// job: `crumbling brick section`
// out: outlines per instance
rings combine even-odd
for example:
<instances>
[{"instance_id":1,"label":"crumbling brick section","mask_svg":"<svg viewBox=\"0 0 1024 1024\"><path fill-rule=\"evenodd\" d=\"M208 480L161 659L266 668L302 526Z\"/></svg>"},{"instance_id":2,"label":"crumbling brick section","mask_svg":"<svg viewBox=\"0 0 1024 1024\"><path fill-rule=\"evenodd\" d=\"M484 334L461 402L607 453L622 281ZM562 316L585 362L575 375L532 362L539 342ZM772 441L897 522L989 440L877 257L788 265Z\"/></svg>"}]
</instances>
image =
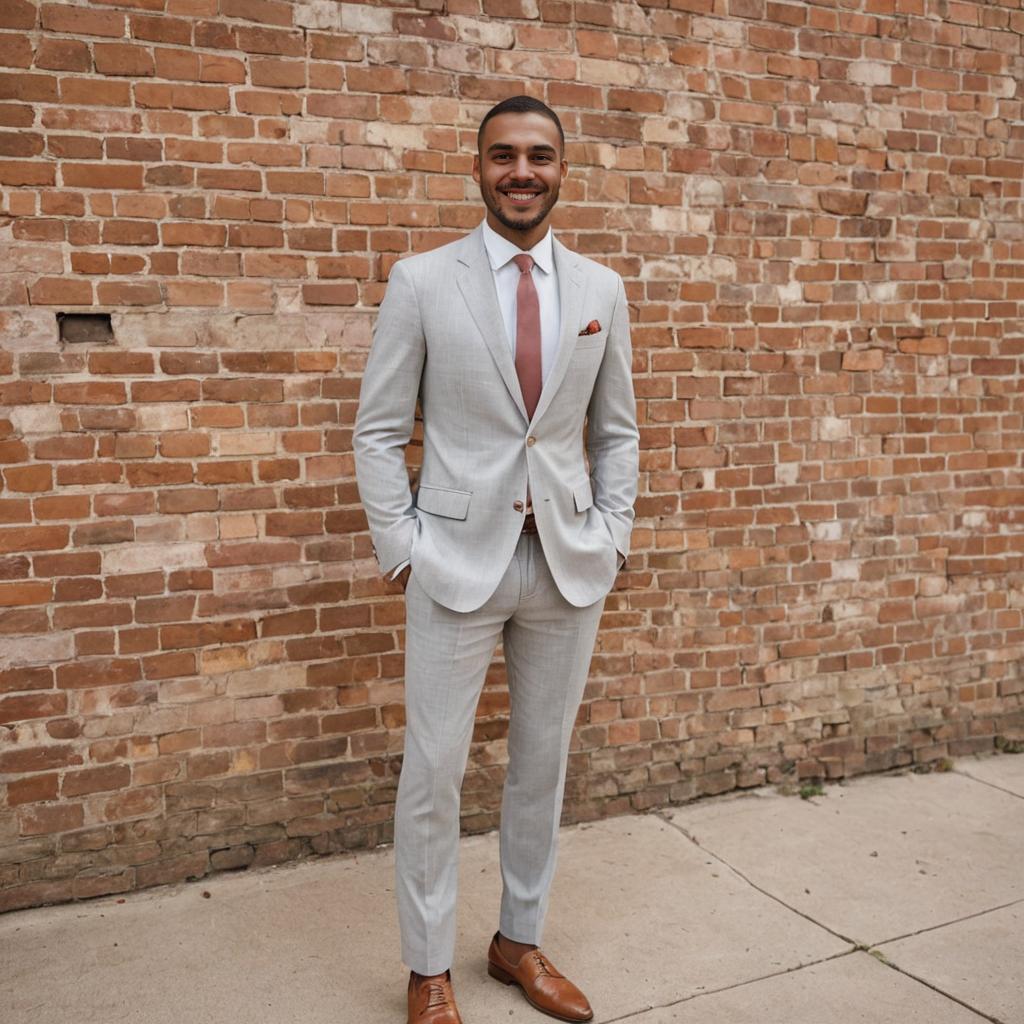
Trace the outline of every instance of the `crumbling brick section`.
<instances>
[{"instance_id":1,"label":"crumbling brick section","mask_svg":"<svg viewBox=\"0 0 1024 1024\"><path fill-rule=\"evenodd\" d=\"M1024 13L1019 0L434 0L339 3L334 0L5 0L0 6L0 770L0 910L97 895L387 841L402 741L402 599L379 581L354 483L350 436L374 312L395 259L454 239L482 216L470 173L477 121L492 102L523 90L544 98L564 115L571 168L556 219L563 241L624 275L631 304L643 460L635 550L609 601L571 756L566 819L582 820L790 778L833 778L982 751L1022 731L1024 451ZM491 828L497 819L507 711L499 664L484 689L462 806L467 829Z\"/></svg>"}]
</instances>

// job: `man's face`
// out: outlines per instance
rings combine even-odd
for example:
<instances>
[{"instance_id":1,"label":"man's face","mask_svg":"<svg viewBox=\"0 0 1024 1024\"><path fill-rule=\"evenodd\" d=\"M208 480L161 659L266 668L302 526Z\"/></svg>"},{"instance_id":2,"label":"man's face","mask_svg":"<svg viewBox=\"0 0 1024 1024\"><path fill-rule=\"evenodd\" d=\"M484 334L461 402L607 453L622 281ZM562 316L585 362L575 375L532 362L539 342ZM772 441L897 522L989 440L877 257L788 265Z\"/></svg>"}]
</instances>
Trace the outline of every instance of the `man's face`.
<instances>
[{"instance_id":1,"label":"man's face","mask_svg":"<svg viewBox=\"0 0 1024 1024\"><path fill-rule=\"evenodd\" d=\"M478 156L474 159L473 176L480 186L482 197L488 211L488 223L502 235L529 248L546 233L551 212L557 201L561 181L567 170L557 126L551 119L538 112L499 114L485 125Z\"/></svg>"}]
</instances>

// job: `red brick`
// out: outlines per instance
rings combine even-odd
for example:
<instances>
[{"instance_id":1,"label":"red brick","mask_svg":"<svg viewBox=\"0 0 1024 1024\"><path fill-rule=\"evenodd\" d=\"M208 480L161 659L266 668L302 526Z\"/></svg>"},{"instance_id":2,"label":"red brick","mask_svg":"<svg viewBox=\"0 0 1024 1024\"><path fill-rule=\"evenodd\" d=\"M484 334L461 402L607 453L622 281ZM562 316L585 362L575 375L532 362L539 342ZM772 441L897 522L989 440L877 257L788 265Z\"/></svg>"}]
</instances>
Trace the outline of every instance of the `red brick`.
<instances>
[{"instance_id":1,"label":"red brick","mask_svg":"<svg viewBox=\"0 0 1024 1024\"><path fill-rule=\"evenodd\" d=\"M116 351L91 351L89 355L88 369L91 374L115 374L120 376L146 374L154 372L154 357L152 353L146 352Z\"/></svg>"},{"instance_id":2,"label":"red brick","mask_svg":"<svg viewBox=\"0 0 1024 1024\"><path fill-rule=\"evenodd\" d=\"M63 797L72 797L125 788L131 782L131 769L126 765L109 765L100 767L65 773L60 791Z\"/></svg>"},{"instance_id":3,"label":"red brick","mask_svg":"<svg viewBox=\"0 0 1024 1024\"><path fill-rule=\"evenodd\" d=\"M196 671L196 655L191 652L175 652L166 654L154 655L142 659L143 669L146 679L163 679L194 675Z\"/></svg>"},{"instance_id":4,"label":"red brick","mask_svg":"<svg viewBox=\"0 0 1024 1024\"><path fill-rule=\"evenodd\" d=\"M239 48L249 53L268 54L279 54L283 56L301 56L304 51L304 38L299 32L257 28L239 27L237 37ZM247 0L232 0L244 7ZM266 2L270 6L269 0L257 0L261 3Z\"/></svg>"},{"instance_id":5,"label":"red brick","mask_svg":"<svg viewBox=\"0 0 1024 1024\"><path fill-rule=\"evenodd\" d=\"M58 666L56 674L56 685L63 689L72 689L121 685L141 680L141 668L137 659L106 659L94 661L84 661Z\"/></svg>"},{"instance_id":6,"label":"red brick","mask_svg":"<svg viewBox=\"0 0 1024 1024\"><path fill-rule=\"evenodd\" d=\"M0 160L0 184L12 186L53 186L56 182L54 167L25 160ZM37 290L37 295L45 295L45 290ZM42 300L38 298L33 301L39 302Z\"/></svg>"},{"instance_id":7,"label":"red brick","mask_svg":"<svg viewBox=\"0 0 1024 1024\"><path fill-rule=\"evenodd\" d=\"M154 74L153 53L147 48L133 44L119 43L95 43L92 48L96 71L102 75L149 76Z\"/></svg>"},{"instance_id":8,"label":"red brick","mask_svg":"<svg viewBox=\"0 0 1024 1024\"><path fill-rule=\"evenodd\" d=\"M254 58L250 61L253 85L274 88L303 88L306 84L306 65L304 61L275 60Z\"/></svg>"},{"instance_id":9,"label":"red brick","mask_svg":"<svg viewBox=\"0 0 1024 1024\"><path fill-rule=\"evenodd\" d=\"M283 400L283 389L281 381L253 379L230 379L228 380L206 380L202 382L202 398L207 401L234 402L278 402Z\"/></svg>"},{"instance_id":10,"label":"red brick","mask_svg":"<svg viewBox=\"0 0 1024 1024\"><path fill-rule=\"evenodd\" d=\"M56 799L58 794L59 778L55 772L50 774L29 776L24 778L11 780L7 785L7 802L9 806L17 806L22 804L37 803Z\"/></svg>"},{"instance_id":11,"label":"red brick","mask_svg":"<svg viewBox=\"0 0 1024 1024\"><path fill-rule=\"evenodd\" d=\"M259 171L214 168L208 169L200 168L196 176L196 184L198 188L210 190L217 189L237 190L255 192L261 191L263 186L262 177Z\"/></svg>"},{"instance_id":12,"label":"red brick","mask_svg":"<svg viewBox=\"0 0 1024 1024\"><path fill-rule=\"evenodd\" d=\"M42 747L21 747L14 749L0 750L0 772L19 773L31 773L82 764L82 755L70 744L56 744Z\"/></svg>"},{"instance_id":13,"label":"red brick","mask_svg":"<svg viewBox=\"0 0 1024 1024\"><path fill-rule=\"evenodd\" d=\"M160 633L161 647L167 650L195 647L203 647L218 644L246 642L255 638L255 624L250 620L239 619L220 622L204 622L161 627Z\"/></svg>"},{"instance_id":14,"label":"red brick","mask_svg":"<svg viewBox=\"0 0 1024 1024\"><path fill-rule=\"evenodd\" d=\"M33 500L33 512L37 520L82 519L88 517L90 510L90 499L87 494L77 496L61 496L41 497Z\"/></svg>"},{"instance_id":15,"label":"red brick","mask_svg":"<svg viewBox=\"0 0 1024 1024\"><path fill-rule=\"evenodd\" d=\"M26 103L0 103L0 125L10 128L29 128L35 123L35 114L30 106Z\"/></svg>"},{"instance_id":16,"label":"red brick","mask_svg":"<svg viewBox=\"0 0 1024 1024\"><path fill-rule=\"evenodd\" d=\"M28 461L29 457L29 450L27 445L21 440L0 441L0 462L5 463L15 463Z\"/></svg>"},{"instance_id":17,"label":"red brick","mask_svg":"<svg viewBox=\"0 0 1024 1024\"><path fill-rule=\"evenodd\" d=\"M243 84L246 80L246 66L244 62L236 58L213 54L200 54L200 80L204 82Z\"/></svg>"},{"instance_id":18,"label":"red brick","mask_svg":"<svg viewBox=\"0 0 1024 1024\"><path fill-rule=\"evenodd\" d=\"M157 225L147 220L109 220L103 222L102 239L104 245L125 246L151 246L156 244L158 240Z\"/></svg>"},{"instance_id":19,"label":"red brick","mask_svg":"<svg viewBox=\"0 0 1024 1024\"><path fill-rule=\"evenodd\" d=\"M131 164L105 164L101 165L66 163L61 166L62 179L65 186L76 188L131 190L140 190L143 185L143 171L141 167Z\"/></svg>"},{"instance_id":20,"label":"red brick","mask_svg":"<svg viewBox=\"0 0 1024 1024\"><path fill-rule=\"evenodd\" d=\"M99 304L110 306L131 306L160 305L164 299L159 285L154 282L146 283L114 282L99 282L96 287L97 300Z\"/></svg>"},{"instance_id":21,"label":"red brick","mask_svg":"<svg viewBox=\"0 0 1024 1024\"><path fill-rule=\"evenodd\" d=\"M70 281L65 278L41 278L29 285L30 302L35 305L55 305L90 306L92 302L92 286L90 282L82 281Z\"/></svg>"},{"instance_id":22,"label":"red brick","mask_svg":"<svg viewBox=\"0 0 1024 1024\"><path fill-rule=\"evenodd\" d=\"M57 102L57 80L54 76L39 74L0 73L0 100L17 100L25 102Z\"/></svg>"},{"instance_id":23,"label":"red brick","mask_svg":"<svg viewBox=\"0 0 1024 1024\"><path fill-rule=\"evenodd\" d=\"M266 176L266 184L268 191L272 194L288 194L321 196L325 194L325 181L323 173L310 171L267 171Z\"/></svg>"},{"instance_id":24,"label":"red brick","mask_svg":"<svg viewBox=\"0 0 1024 1024\"><path fill-rule=\"evenodd\" d=\"M855 371L880 370L884 365L884 351L877 349L871 349L860 351L848 351L843 354L842 369Z\"/></svg>"},{"instance_id":25,"label":"red brick","mask_svg":"<svg viewBox=\"0 0 1024 1024\"><path fill-rule=\"evenodd\" d=\"M224 225L218 224L194 223L166 223L161 226L162 241L165 246L204 246L219 247L224 245L226 238L226 229ZM167 357L173 359L177 354L167 353Z\"/></svg>"},{"instance_id":26,"label":"red brick","mask_svg":"<svg viewBox=\"0 0 1024 1024\"><path fill-rule=\"evenodd\" d=\"M311 46L311 55L315 60L338 61L362 61L365 54L364 44L361 38L355 35L323 34L310 31L308 35Z\"/></svg>"},{"instance_id":27,"label":"red brick","mask_svg":"<svg viewBox=\"0 0 1024 1024\"><path fill-rule=\"evenodd\" d=\"M53 669L49 667L36 667L32 668L14 668L0 671L0 693L5 693L43 689L49 689L53 687Z\"/></svg>"},{"instance_id":28,"label":"red brick","mask_svg":"<svg viewBox=\"0 0 1024 1024\"><path fill-rule=\"evenodd\" d=\"M528 19L537 17L537 0L483 0L483 12L488 16L513 19L520 18Z\"/></svg>"},{"instance_id":29,"label":"red brick","mask_svg":"<svg viewBox=\"0 0 1024 1024\"><path fill-rule=\"evenodd\" d=\"M29 68L32 63L33 52L32 47L28 39L18 35L4 33L0 38L0 65L9 68Z\"/></svg>"},{"instance_id":30,"label":"red brick","mask_svg":"<svg viewBox=\"0 0 1024 1024\"><path fill-rule=\"evenodd\" d=\"M8 0L0 11L0 28L19 29L35 29L38 9L37 5L27 0Z\"/></svg>"},{"instance_id":31,"label":"red brick","mask_svg":"<svg viewBox=\"0 0 1024 1024\"><path fill-rule=\"evenodd\" d=\"M224 296L224 287L221 283L207 282L176 282L170 281L165 285L166 299L168 306L201 307L219 306L223 304Z\"/></svg>"},{"instance_id":32,"label":"red brick","mask_svg":"<svg viewBox=\"0 0 1024 1024\"><path fill-rule=\"evenodd\" d=\"M56 717L65 713L67 709L67 698L65 693L36 693L29 695L20 695L0 697L0 726L33 719Z\"/></svg>"},{"instance_id":33,"label":"red brick","mask_svg":"<svg viewBox=\"0 0 1024 1024\"><path fill-rule=\"evenodd\" d=\"M49 582L26 581L18 583L0 583L0 607L11 607L42 604L49 602L53 596L53 585Z\"/></svg>"},{"instance_id":34,"label":"red brick","mask_svg":"<svg viewBox=\"0 0 1024 1024\"><path fill-rule=\"evenodd\" d=\"M45 526L26 527L0 529L0 554L9 552L50 550L64 548L68 543L70 531L68 526Z\"/></svg>"},{"instance_id":35,"label":"red brick","mask_svg":"<svg viewBox=\"0 0 1024 1024\"><path fill-rule=\"evenodd\" d=\"M101 555L97 552L69 552L57 554L33 556L33 574L39 577L49 576L91 575L101 572Z\"/></svg>"},{"instance_id":36,"label":"red brick","mask_svg":"<svg viewBox=\"0 0 1024 1024\"><path fill-rule=\"evenodd\" d=\"M69 5L46 3L41 8L42 28L60 33L112 37L120 37L124 35L125 16L122 12L92 10Z\"/></svg>"},{"instance_id":37,"label":"red brick","mask_svg":"<svg viewBox=\"0 0 1024 1024\"><path fill-rule=\"evenodd\" d=\"M14 500L0 499L0 523L8 525L22 523L32 523L32 502L28 499L20 499Z\"/></svg>"},{"instance_id":38,"label":"red brick","mask_svg":"<svg viewBox=\"0 0 1024 1024\"><path fill-rule=\"evenodd\" d=\"M303 285L302 292L304 301L310 305L317 306L324 305L329 306L333 305L348 306L356 305L359 298L357 285L349 283L343 284L309 284Z\"/></svg>"},{"instance_id":39,"label":"red brick","mask_svg":"<svg viewBox=\"0 0 1024 1024\"><path fill-rule=\"evenodd\" d=\"M135 104L142 108L186 110L192 111L209 110L221 111L230 109L230 92L221 86L151 83L138 83L134 89Z\"/></svg>"},{"instance_id":40,"label":"red brick","mask_svg":"<svg viewBox=\"0 0 1024 1024\"><path fill-rule=\"evenodd\" d=\"M22 836L27 836L65 832L82 827L84 820L84 810L81 804L56 804L23 807L18 813L19 830Z\"/></svg>"},{"instance_id":41,"label":"red brick","mask_svg":"<svg viewBox=\"0 0 1024 1024\"><path fill-rule=\"evenodd\" d=\"M124 403L126 399L125 384L118 382L90 382L71 384L57 384L54 388L54 400L59 403L72 404L103 405L114 405Z\"/></svg>"},{"instance_id":42,"label":"red brick","mask_svg":"<svg viewBox=\"0 0 1024 1024\"><path fill-rule=\"evenodd\" d=\"M42 492L50 490L53 485L53 471L50 465L34 465L22 467L8 467L2 470L2 476L7 488L11 491L25 493Z\"/></svg>"},{"instance_id":43,"label":"red brick","mask_svg":"<svg viewBox=\"0 0 1024 1024\"><path fill-rule=\"evenodd\" d=\"M222 0L221 7L221 14L226 17L240 19L278 26L291 26L293 19L293 10L291 5L280 0Z\"/></svg>"}]
</instances>

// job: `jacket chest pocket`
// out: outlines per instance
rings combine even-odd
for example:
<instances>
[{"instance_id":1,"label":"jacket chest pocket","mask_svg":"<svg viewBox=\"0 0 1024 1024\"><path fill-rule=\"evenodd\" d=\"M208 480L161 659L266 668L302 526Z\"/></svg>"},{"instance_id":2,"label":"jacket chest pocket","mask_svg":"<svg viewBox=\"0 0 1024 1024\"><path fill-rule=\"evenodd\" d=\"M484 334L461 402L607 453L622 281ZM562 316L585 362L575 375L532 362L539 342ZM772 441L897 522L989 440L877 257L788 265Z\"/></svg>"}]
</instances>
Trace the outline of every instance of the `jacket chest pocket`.
<instances>
[{"instance_id":1,"label":"jacket chest pocket","mask_svg":"<svg viewBox=\"0 0 1024 1024\"><path fill-rule=\"evenodd\" d=\"M593 335L583 335L578 337L575 346L575 350L588 352L594 350L600 350L604 348L607 335L606 330Z\"/></svg>"}]
</instances>

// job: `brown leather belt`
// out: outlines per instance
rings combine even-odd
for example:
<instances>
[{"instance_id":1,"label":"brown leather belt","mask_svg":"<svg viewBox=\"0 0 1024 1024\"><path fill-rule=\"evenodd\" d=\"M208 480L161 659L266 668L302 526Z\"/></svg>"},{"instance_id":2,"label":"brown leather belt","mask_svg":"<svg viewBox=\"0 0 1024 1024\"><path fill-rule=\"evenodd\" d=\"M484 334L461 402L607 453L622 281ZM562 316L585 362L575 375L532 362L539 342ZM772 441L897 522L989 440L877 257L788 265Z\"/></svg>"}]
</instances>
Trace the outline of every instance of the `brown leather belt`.
<instances>
[{"instance_id":1,"label":"brown leather belt","mask_svg":"<svg viewBox=\"0 0 1024 1024\"><path fill-rule=\"evenodd\" d=\"M527 513L524 519L522 530L522 534L535 534L538 532L536 524L534 513Z\"/></svg>"}]
</instances>

